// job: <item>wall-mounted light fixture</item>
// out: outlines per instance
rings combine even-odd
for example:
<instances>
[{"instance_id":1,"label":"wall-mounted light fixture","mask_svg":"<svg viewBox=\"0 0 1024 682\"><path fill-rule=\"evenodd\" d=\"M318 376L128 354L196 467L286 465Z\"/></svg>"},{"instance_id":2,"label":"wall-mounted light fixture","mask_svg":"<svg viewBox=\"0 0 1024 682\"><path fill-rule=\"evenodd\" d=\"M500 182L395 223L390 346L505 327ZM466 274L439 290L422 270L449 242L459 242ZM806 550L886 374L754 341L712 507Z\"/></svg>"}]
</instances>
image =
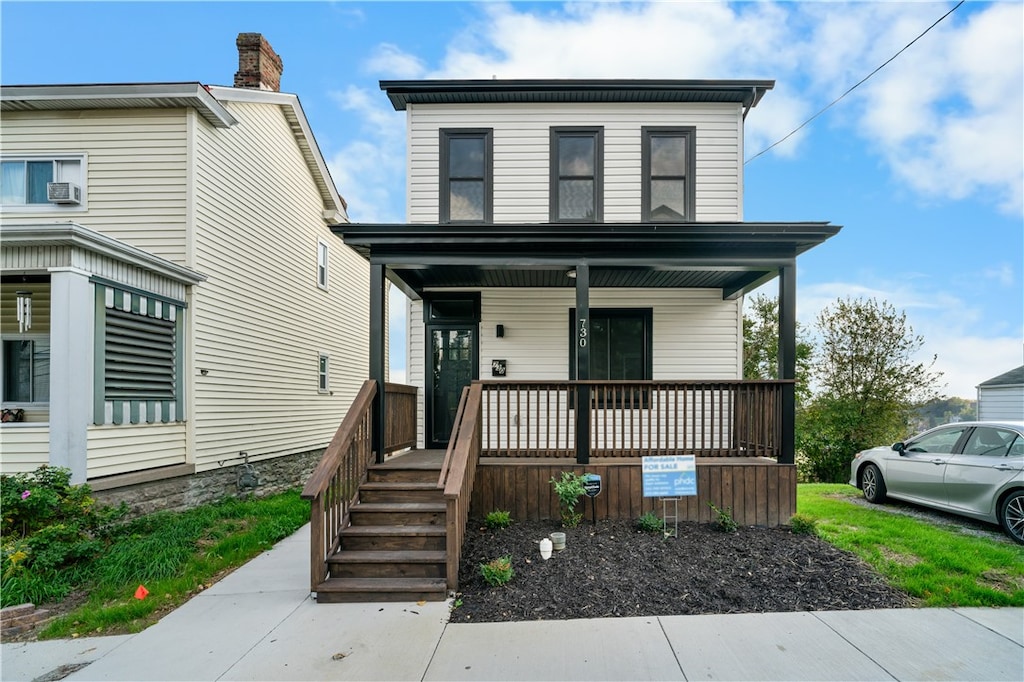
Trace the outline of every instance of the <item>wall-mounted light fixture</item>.
<instances>
[{"instance_id":1,"label":"wall-mounted light fixture","mask_svg":"<svg viewBox=\"0 0 1024 682\"><path fill-rule=\"evenodd\" d=\"M575 269L571 269L566 272L566 276L571 279L575 279L577 276L576 270Z\"/></svg>"},{"instance_id":2,"label":"wall-mounted light fixture","mask_svg":"<svg viewBox=\"0 0 1024 682\"><path fill-rule=\"evenodd\" d=\"M16 292L17 318L19 325L19 331L23 333L31 328L32 322L32 291L21 290Z\"/></svg>"},{"instance_id":3,"label":"wall-mounted light fixture","mask_svg":"<svg viewBox=\"0 0 1024 682\"><path fill-rule=\"evenodd\" d=\"M504 338L505 334L505 326L502 324L498 324L496 327L496 338Z\"/></svg>"}]
</instances>

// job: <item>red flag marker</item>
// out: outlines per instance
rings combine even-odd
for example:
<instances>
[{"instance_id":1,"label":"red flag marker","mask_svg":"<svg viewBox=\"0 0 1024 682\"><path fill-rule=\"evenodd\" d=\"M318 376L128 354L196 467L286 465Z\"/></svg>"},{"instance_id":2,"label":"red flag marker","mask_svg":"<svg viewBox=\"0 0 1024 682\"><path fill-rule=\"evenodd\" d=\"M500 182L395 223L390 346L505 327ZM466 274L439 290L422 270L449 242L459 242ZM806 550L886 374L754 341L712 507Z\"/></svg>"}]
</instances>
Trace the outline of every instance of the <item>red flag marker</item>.
<instances>
[{"instance_id":1,"label":"red flag marker","mask_svg":"<svg viewBox=\"0 0 1024 682\"><path fill-rule=\"evenodd\" d=\"M145 598L149 593L147 589L142 585L140 584L134 594L134 598L141 600Z\"/></svg>"}]
</instances>

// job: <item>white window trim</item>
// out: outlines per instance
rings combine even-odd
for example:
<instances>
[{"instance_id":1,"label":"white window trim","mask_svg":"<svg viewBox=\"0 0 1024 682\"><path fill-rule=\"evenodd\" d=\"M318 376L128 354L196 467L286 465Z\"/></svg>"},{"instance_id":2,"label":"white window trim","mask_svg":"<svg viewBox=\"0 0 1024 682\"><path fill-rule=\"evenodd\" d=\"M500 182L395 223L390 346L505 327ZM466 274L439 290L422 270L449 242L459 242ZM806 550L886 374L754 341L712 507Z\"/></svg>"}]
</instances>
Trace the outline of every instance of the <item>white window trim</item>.
<instances>
[{"instance_id":1,"label":"white window trim","mask_svg":"<svg viewBox=\"0 0 1024 682\"><path fill-rule=\"evenodd\" d=\"M330 355L325 352L319 352L317 359L317 390L319 394L329 395L332 394L330 387ZM321 373L320 368L322 360L324 363L325 371ZM323 386L321 386L321 377L323 377Z\"/></svg>"},{"instance_id":2,"label":"white window trim","mask_svg":"<svg viewBox=\"0 0 1024 682\"><path fill-rule=\"evenodd\" d=\"M87 177L88 155L83 152L78 153L29 153L23 154L9 153L0 155L0 161L78 161L80 165L80 175L77 183L81 191L81 202L77 204L57 204L53 203L39 204L14 204L8 205L0 204L0 213L58 213L81 212L87 210L88 206Z\"/></svg>"},{"instance_id":3,"label":"white window trim","mask_svg":"<svg viewBox=\"0 0 1024 682\"><path fill-rule=\"evenodd\" d=\"M317 239L317 248L316 261L317 267L316 271L317 285L320 289L329 290L329 280L330 252L329 244L322 239ZM324 259L321 263L321 255ZM323 274L321 278L321 266Z\"/></svg>"}]
</instances>

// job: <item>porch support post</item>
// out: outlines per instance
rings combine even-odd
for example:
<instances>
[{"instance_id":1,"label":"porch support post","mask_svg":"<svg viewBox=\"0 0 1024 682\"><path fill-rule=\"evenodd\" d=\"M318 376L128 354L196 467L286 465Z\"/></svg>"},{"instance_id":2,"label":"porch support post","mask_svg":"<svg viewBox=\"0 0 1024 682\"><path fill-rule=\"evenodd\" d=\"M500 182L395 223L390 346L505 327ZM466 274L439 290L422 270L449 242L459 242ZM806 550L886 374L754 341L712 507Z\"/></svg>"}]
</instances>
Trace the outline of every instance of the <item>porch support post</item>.
<instances>
[{"instance_id":1,"label":"porch support post","mask_svg":"<svg viewBox=\"0 0 1024 682\"><path fill-rule=\"evenodd\" d=\"M781 380L795 380L796 362L796 271L795 262L779 268L779 334L778 375ZM795 385L791 383L782 385L781 426L781 436L778 463L783 464L793 464L795 460Z\"/></svg>"},{"instance_id":2,"label":"porch support post","mask_svg":"<svg viewBox=\"0 0 1024 682\"><path fill-rule=\"evenodd\" d=\"M371 446L376 455L376 463L383 463L386 445L385 438L385 392L385 360L386 328L385 321L386 279L384 275L384 264L371 262L370 267L369 377L377 383L377 389L372 403L371 414Z\"/></svg>"},{"instance_id":3,"label":"porch support post","mask_svg":"<svg viewBox=\"0 0 1024 682\"><path fill-rule=\"evenodd\" d=\"M575 337L577 381L589 381L591 322L589 312L589 265L585 262L576 265L576 324ZM579 464L589 464L590 448L590 385L580 384L577 389L576 416L576 457Z\"/></svg>"}]
</instances>

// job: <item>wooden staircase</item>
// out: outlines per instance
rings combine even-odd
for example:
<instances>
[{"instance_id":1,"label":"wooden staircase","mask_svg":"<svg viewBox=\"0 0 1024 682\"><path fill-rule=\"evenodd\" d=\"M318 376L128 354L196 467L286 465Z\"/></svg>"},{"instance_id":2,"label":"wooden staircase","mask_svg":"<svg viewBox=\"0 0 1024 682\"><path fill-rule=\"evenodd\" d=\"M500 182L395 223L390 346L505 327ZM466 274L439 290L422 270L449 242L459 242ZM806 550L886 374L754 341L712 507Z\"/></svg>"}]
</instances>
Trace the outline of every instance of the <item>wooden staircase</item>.
<instances>
[{"instance_id":1,"label":"wooden staircase","mask_svg":"<svg viewBox=\"0 0 1024 682\"><path fill-rule=\"evenodd\" d=\"M350 508L350 525L341 530L340 549L328 559L328 578L316 588L317 601L323 603L391 601L443 601L447 596L446 569L446 505L442 490L436 487L441 465L433 462L402 461L402 456L389 462L369 466L368 481L359 487L359 502Z\"/></svg>"}]
</instances>

